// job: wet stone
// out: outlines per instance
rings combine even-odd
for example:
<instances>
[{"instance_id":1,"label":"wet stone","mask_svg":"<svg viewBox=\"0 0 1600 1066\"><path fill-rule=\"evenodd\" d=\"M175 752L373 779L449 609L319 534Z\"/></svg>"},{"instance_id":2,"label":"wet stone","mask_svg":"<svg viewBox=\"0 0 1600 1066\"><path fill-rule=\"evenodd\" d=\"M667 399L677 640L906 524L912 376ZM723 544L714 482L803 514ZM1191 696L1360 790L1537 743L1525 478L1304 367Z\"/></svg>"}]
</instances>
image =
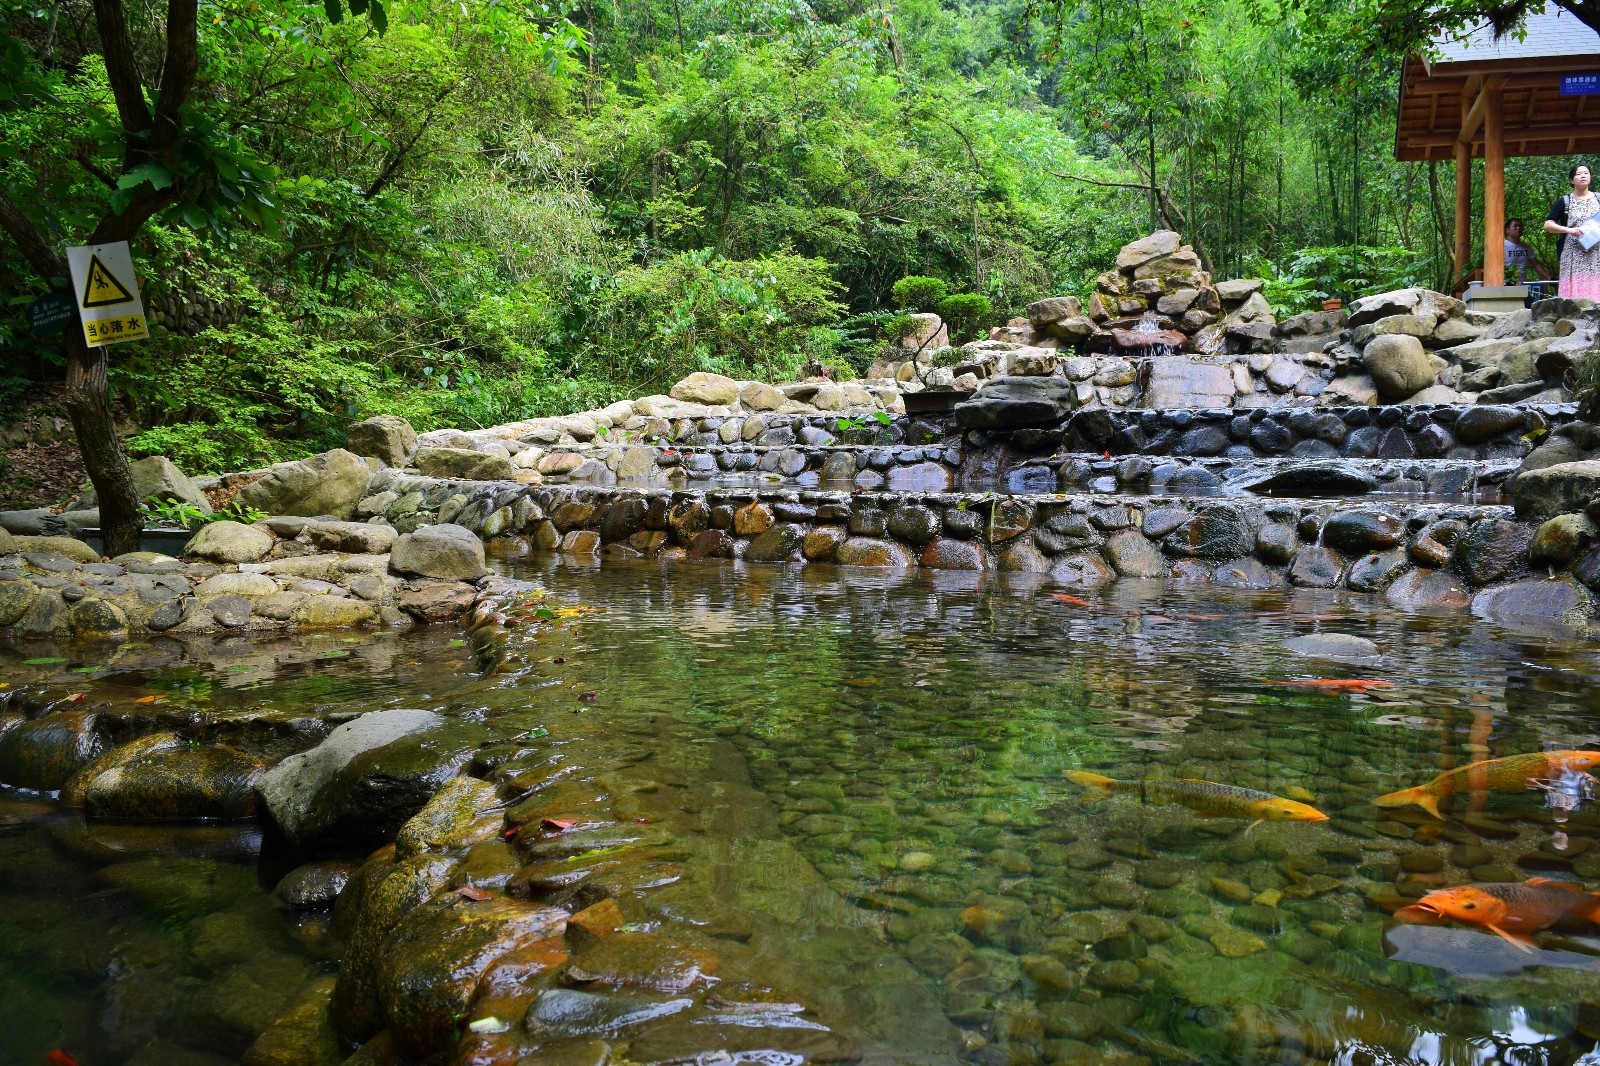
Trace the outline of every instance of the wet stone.
<instances>
[{"instance_id":1,"label":"wet stone","mask_svg":"<svg viewBox=\"0 0 1600 1066\"><path fill-rule=\"evenodd\" d=\"M321 860L302 865L287 873L273 889L274 896L287 905L299 909L322 909L332 907L339 894L349 882L357 867L354 863L338 860Z\"/></svg>"},{"instance_id":2,"label":"wet stone","mask_svg":"<svg viewBox=\"0 0 1600 1066\"><path fill-rule=\"evenodd\" d=\"M111 768L94 778L85 789L85 811L90 817L150 820L229 819L248 817L257 811L255 783L266 767L260 758L229 747L217 746L191 750L165 751L138 755Z\"/></svg>"},{"instance_id":3,"label":"wet stone","mask_svg":"<svg viewBox=\"0 0 1600 1066\"><path fill-rule=\"evenodd\" d=\"M1387 513L1371 511L1346 511L1333 514L1322 527L1322 540L1325 545L1352 554L1362 554L1394 547L1401 542L1405 530L1399 519Z\"/></svg>"},{"instance_id":4,"label":"wet stone","mask_svg":"<svg viewBox=\"0 0 1600 1066\"><path fill-rule=\"evenodd\" d=\"M567 1037L594 1034L614 1035L685 1010L694 1005L694 1000L686 997L670 998L588 992L570 989L550 989L540 993L529 1007L523 1023L529 1034Z\"/></svg>"},{"instance_id":5,"label":"wet stone","mask_svg":"<svg viewBox=\"0 0 1600 1066\"><path fill-rule=\"evenodd\" d=\"M1345 581L1348 587L1357 592L1374 592L1382 590L1409 568L1404 552L1397 550L1363 555L1352 562Z\"/></svg>"},{"instance_id":6,"label":"wet stone","mask_svg":"<svg viewBox=\"0 0 1600 1066\"><path fill-rule=\"evenodd\" d=\"M570 983L612 988L630 988L669 993L677 993L709 984L719 967L719 959L710 953L659 934L620 932L594 942L568 965L564 975Z\"/></svg>"},{"instance_id":7,"label":"wet stone","mask_svg":"<svg viewBox=\"0 0 1600 1066\"><path fill-rule=\"evenodd\" d=\"M1456 565L1472 584L1480 585L1499 580L1523 568L1533 541L1535 530L1528 524L1509 520L1489 518L1472 523L1458 539L1456 545Z\"/></svg>"}]
</instances>

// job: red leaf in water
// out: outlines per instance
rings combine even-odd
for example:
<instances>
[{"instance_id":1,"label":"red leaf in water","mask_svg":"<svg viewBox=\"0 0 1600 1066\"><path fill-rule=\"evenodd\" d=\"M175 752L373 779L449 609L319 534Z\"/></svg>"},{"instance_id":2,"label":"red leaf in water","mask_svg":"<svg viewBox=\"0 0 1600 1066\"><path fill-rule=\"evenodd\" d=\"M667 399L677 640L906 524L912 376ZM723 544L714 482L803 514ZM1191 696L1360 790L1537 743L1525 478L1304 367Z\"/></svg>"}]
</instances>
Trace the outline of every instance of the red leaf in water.
<instances>
[{"instance_id":1,"label":"red leaf in water","mask_svg":"<svg viewBox=\"0 0 1600 1066\"><path fill-rule=\"evenodd\" d=\"M587 692L582 694L580 698L582 702L589 703L595 702L598 698L597 693L591 692Z\"/></svg>"},{"instance_id":2,"label":"red leaf in water","mask_svg":"<svg viewBox=\"0 0 1600 1066\"><path fill-rule=\"evenodd\" d=\"M61 1049L53 1049L46 1052L45 1057L50 1066L78 1066L77 1062L73 1056Z\"/></svg>"},{"instance_id":3,"label":"red leaf in water","mask_svg":"<svg viewBox=\"0 0 1600 1066\"><path fill-rule=\"evenodd\" d=\"M577 824L576 820L549 818L545 818L541 820L540 825L542 829L552 832L563 832L571 828Z\"/></svg>"},{"instance_id":4,"label":"red leaf in water","mask_svg":"<svg viewBox=\"0 0 1600 1066\"><path fill-rule=\"evenodd\" d=\"M505 831L503 835L503 839L510 840L517 836L521 827L514 825Z\"/></svg>"},{"instance_id":5,"label":"red leaf in water","mask_svg":"<svg viewBox=\"0 0 1600 1066\"><path fill-rule=\"evenodd\" d=\"M158 697L154 695L149 695L135 699L134 701L137 704L146 704L155 702Z\"/></svg>"},{"instance_id":6,"label":"red leaf in water","mask_svg":"<svg viewBox=\"0 0 1600 1066\"><path fill-rule=\"evenodd\" d=\"M565 664L566 660L564 657L556 657L551 660L553 664L562 665L560 664Z\"/></svg>"},{"instance_id":7,"label":"red leaf in water","mask_svg":"<svg viewBox=\"0 0 1600 1066\"><path fill-rule=\"evenodd\" d=\"M493 898L491 893L469 884L453 889L452 894L471 902L480 902Z\"/></svg>"},{"instance_id":8,"label":"red leaf in water","mask_svg":"<svg viewBox=\"0 0 1600 1066\"><path fill-rule=\"evenodd\" d=\"M84 694L80 692L78 693L74 693L64 697L64 702L82 702L84 698Z\"/></svg>"}]
</instances>

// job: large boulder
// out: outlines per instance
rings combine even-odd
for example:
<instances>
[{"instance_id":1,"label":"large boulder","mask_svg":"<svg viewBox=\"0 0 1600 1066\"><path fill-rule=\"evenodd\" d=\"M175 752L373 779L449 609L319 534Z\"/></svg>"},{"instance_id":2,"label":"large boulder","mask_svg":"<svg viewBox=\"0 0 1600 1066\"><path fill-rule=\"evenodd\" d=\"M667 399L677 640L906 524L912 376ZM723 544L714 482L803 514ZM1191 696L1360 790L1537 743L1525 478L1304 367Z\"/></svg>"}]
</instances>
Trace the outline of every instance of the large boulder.
<instances>
[{"instance_id":1,"label":"large boulder","mask_svg":"<svg viewBox=\"0 0 1600 1066\"><path fill-rule=\"evenodd\" d=\"M397 574L456 580L474 580L487 573L482 541L466 527L447 523L426 526L397 538L394 542L390 560L390 569Z\"/></svg>"},{"instance_id":2,"label":"large boulder","mask_svg":"<svg viewBox=\"0 0 1600 1066\"><path fill-rule=\"evenodd\" d=\"M1403 399L1426 388L1434 383L1436 373L1434 364L1417 337L1401 334L1374 337L1363 351L1363 364L1381 396L1388 399Z\"/></svg>"},{"instance_id":3,"label":"large boulder","mask_svg":"<svg viewBox=\"0 0 1600 1066\"><path fill-rule=\"evenodd\" d=\"M967 429L989 429L1039 425L1054 425L1066 419L1075 408L1075 384L1064 379L1022 376L995 378L954 408L956 424Z\"/></svg>"},{"instance_id":4,"label":"large boulder","mask_svg":"<svg viewBox=\"0 0 1600 1066\"><path fill-rule=\"evenodd\" d=\"M209 515L212 510L206 497L196 484L165 456L150 456L128 464L137 500L178 501L190 505ZM91 489L80 501L77 506L83 509L93 509L99 507L97 493Z\"/></svg>"},{"instance_id":5,"label":"large boulder","mask_svg":"<svg viewBox=\"0 0 1600 1066\"><path fill-rule=\"evenodd\" d=\"M187 748L146 752L119 763L94 777L85 788L85 812L91 817L149 820L236 819L252 816L256 811L255 782L265 767L260 758L227 746Z\"/></svg>"},{"instance_id":6,"label":"large boulder","mask_svg":"<svg viewBox=\"0 0 1600 1066\"><path fill-rule=\"evenodd\" d=\"M396 415L380 414L367 419L351 427L347 435L347 449L357 455L374 457L393 467L405 466L417 444L417 434L408 421Z\"/></svg>"},{"instance_id":7,"label":"large boulder","mask_svg":"<svg viewBox=\"0 0 1600 1066\"><path fill-rule=\"evenodd\" d=\"M1170 256L1178 252L1181 245L1181 237L1177 232L1169 230L1160 230L1130 243L1122 248L1117 257L1116 264L1117 270L1132 274L1141 266L1163 257Z\"/></svg>"},{"instance_id":8,"label":"large boulder","mask_svg":"<svg viewBox=\"0 0 1600 1066\"><path fill-rule=\"evenodd\" d=\"M0 784L26 789L49 791L60 789L76 771L100 755L105 748L96 728L97 719L94 713L81 711L58 711L11 728L0 735Z\"/></svg>"},{"instance_id":9,"label":"large boulder","mask_svg":"<svg viewBox=\"0 0 1600 1066\"><path fill-rule=\"evenodd\" d=\"M1524 470L1516 476L1512 494L1517 516L1525 521L1540 522L1564 513L1580 512L1600 491L1600 460L1585 460L1549 466L1538 470Z\"/></svg>"},{"instance_id":10,"label":"large boulder","mask_svg":"<svg viewBox=\"0 0 1600 1066\"><path fill-rule=\"evenodd\" d=\"M343 449L335 449L300 461L276 464L262 477L241 490L238 498L243 504L272 514L309 517L327 515L343 520L353 519L357 503L366 495L371 470L360 457Z\"/></svg>"},{"instance_id":11,"label":"large boulder","mask_svg":"<svg viewBox=\"0 0 1600 1066\"><path fill-rule=\"evenodd\" d=\"M678 382L669 390L669 395L674 399L685 402L712 405L732 405L740 399L741 387L739 382L723 375L705 372L694 372Z\"/></svg>"},{"instance_id":12,"label":"large boulder","mask_svg":"<svg viewBox=\"0 0 1600 1066\"><path fill-rule=\"evenodd\" d=\"M394 835L470 757L471 745L447 731L447 721L437 714L416 708L374 711L334 729L322 743L302 754L291 756L261 776L255 784L268 813L291 843L301 846L335 842L353 845L374 844Z\"/></svg>"},{"instance_id":13,"label":"large boulder","mask_svg":"<svg viewBox=\"0 0 1600 1066\"><path fill-rule=\"evenodd\" d=\"M480 481L515 480L517 471L507 457L469 449L422 447L417 450L411 461L423 476Z\"/></svg>"},{"instance_id":14,"label":"large boulder","mask_svg":"<svg viewBox=\"0 0 1600 1066\"><path fill-rule=\"evenodd\" d=\"M185 554L220 563L245 563L259 561L271 552L275 542L271 534L257 527L230 521L220 521L206 524L185 545Z\"/></svg>"}]
</instances>

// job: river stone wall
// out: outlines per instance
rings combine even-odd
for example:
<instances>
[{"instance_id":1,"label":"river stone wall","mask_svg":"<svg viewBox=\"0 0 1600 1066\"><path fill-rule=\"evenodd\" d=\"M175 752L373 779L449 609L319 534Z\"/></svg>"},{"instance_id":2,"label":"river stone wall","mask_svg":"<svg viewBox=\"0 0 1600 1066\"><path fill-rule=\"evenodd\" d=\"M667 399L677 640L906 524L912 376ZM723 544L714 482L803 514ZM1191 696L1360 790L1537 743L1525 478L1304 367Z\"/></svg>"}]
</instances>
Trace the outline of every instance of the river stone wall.
<instances>
[{"instance_id":1,"label":"river stone wall","mask_svg":"<svg viewBox=\"0 0 1600 1066\"><path fill-rule=\"evenodd\" d=\"M447 519L474 529L501 551L549 551L669 561L729 557L755 563L823 564L1038 575L1065 589L1094 589L1123 578L1144 578L1236 588L1311 587L1382 594L1400 608L1472 611L1493 618L1532 618L1582 625L1592 616L1600 577L1600 550L1557 518L1541 526L1518 521L1509 507L1411 503L1199 498L1128 499L1087 496L1037 499L989 494L836 492L788 489L684 491L450 482L385 472L376 479L394 499L386 516L399 526Z\"/></svg>"}]
</instances>

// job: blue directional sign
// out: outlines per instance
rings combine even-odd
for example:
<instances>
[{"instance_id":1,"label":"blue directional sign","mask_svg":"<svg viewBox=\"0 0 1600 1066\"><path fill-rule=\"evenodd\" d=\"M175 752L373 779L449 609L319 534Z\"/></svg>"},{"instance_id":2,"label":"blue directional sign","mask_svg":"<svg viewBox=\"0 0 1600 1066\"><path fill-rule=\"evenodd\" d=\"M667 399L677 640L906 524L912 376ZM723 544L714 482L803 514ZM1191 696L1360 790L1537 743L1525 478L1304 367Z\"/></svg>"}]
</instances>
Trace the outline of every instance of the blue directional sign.
<instances>
[{"instance_id":1,"label":"blue directional sign","mask_svg":"<svg viewBox=\"0 0 1600 1066\"><path fill-rule=\"evenodd\" d=\"M1560 95L1565 96L1590 95L1600 95L1600 73L1584 74L1563 75L1561 81Z\"/></svg>"}]
</instances>

